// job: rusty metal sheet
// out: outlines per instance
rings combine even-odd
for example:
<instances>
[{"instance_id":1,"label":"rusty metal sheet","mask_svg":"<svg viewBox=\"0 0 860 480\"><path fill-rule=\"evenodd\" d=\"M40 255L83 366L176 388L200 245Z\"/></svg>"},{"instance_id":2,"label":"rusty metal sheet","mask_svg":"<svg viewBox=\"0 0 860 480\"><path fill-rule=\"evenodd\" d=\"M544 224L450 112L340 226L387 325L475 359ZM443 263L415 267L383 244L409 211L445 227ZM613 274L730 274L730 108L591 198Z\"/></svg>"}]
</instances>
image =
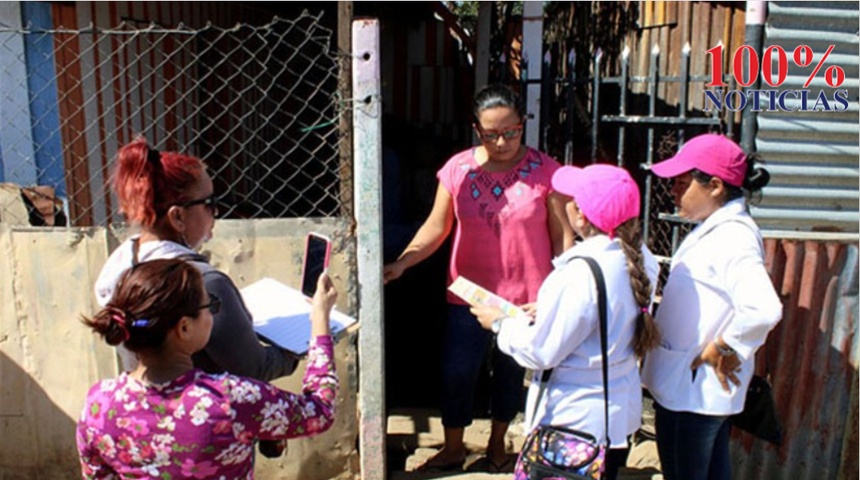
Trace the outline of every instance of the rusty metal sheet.
<instances>
[{"instance_id":1,"label":"rusty metal sheet","mask_svg":"<svg viewBox=\"0 0 860 480\"><path fill-rule=\"evenodd\" d=\"M803 480L858 478L858 338L858 244L806 240L769 239L765 241L767 266L784 305L783 320L770 334L766 345L757 353L756 373L763 374L769 369L772 376L775 400L784 426L784 444L778 447L736 430L732 433L733 478L737 480L782 479Z\"/></svg>"}]
</instances>

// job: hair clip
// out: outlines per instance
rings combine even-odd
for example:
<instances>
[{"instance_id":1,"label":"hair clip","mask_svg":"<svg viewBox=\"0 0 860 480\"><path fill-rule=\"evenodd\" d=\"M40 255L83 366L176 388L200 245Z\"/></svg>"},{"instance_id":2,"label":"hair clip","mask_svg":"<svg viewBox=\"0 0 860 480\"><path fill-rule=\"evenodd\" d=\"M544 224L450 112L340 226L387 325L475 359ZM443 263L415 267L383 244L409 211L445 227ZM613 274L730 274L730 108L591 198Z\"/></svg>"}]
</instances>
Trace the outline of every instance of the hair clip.
<instances>
[{"instance_id":1,"label":"hair clip","mask_svg":"<svg viewBox=\"0 0 860 480\"><path fill-rule=\"evenodd\" d=\"M118 327L122 333L122 338L119 342L119 343L123 343L130 339L130 333L124 324L118 324Z\"/></svg>"},{"instance_id":2,"label":"hair clip","mask_svg":"<svg viewBox=\"0 0 860 480\"><path fill-rule=\"evenodd\" d=\"M111 320L123 326L125 326L127 318L125 314L122 310L115 307L107 307L110 311L110 316Z\"/></svg>"},{"instance_id":3,"label":"hair clip","mask_svg":"<svg viewBox=\"0 0 860 480\"><path fill-rule=\"evenodd\" d=\"M161 152L156 149L148 147L147 160L155 165L160 165L161 157Z\"/></svg>"},{"instance_id":4,"label":"hair clip","mask_svg":"<svg viewBox=\"0 0 860 480\"><path fill-rule=\"evenodd\" d=\"M146 319L137 319L131 322L131 326L137 328L142 328L148 326L150 320Z\"/></svg>"}]
</instances>

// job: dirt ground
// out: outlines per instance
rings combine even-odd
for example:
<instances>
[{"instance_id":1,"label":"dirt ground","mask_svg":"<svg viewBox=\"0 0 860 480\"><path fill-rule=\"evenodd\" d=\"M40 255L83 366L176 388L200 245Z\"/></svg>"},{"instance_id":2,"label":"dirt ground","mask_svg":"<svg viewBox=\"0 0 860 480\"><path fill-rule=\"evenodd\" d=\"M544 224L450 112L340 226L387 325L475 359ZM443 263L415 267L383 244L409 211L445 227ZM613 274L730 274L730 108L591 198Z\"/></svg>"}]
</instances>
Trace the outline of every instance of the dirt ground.
<instances>
[{"instance_id":1,"label":"dirt ground","mask_svg":"<svg viewBox=\"0 0 860 480\"><path fill-rule=\"evenodd\" d=\"M513 474L494 474L469 471L482 456L490 430L490 422L486 419L476 419L472 425L466 429L465 442L470 452L462 472L415 472L414 469L436 453L443 443L443 429L437 412L433 410L413 409L392 411L388 418L388 451L389 479L394 480L420 480L436 478L465 479L479 480L484 479L513 479ZM618 480L662 480L662 476L659 472L659 461L653 439L648 434L649 426L646 418L645 435L638 438L631 451L626 468L622 469L619 474ZM510 426L507 437L507 449L513 457L517 454L525 438L522 419L518 417Z\"/></svg>"}]
</instances>

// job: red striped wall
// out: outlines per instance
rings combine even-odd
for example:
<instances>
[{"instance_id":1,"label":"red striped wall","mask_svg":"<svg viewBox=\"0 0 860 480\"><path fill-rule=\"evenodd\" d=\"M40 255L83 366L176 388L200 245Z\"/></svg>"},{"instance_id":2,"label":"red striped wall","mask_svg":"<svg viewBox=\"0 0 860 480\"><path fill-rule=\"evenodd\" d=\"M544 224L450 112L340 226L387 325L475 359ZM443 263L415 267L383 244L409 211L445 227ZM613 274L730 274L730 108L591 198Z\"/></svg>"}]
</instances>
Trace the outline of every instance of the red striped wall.
<instances>
[{"instance_id":1,"label":"red striped wall","mask_svg":"<svg viewBox=\"0 0 860 480\"><path fill-rule=\"evenodd\" d=\"M66 180L70 201L70 215L76 225L104 224L115 203L109 195L110 162L118 147L145 131L150 142L162 149L185 150L192 140L191 135L194 129L187 118L195 108L193 72L178 72L175 65L186 65L193 70L194 42L179 44L176 36L164 36L157 48L148 48L152 43L144 36L110 35L109 40L99 29L139 29L154 24L162 28L176 28L180 23L192 28L203 26L210 20L217 25L228 25L231 20L242 17L236 13L241 7L229 3L149 2L52 2L53 28L74 31L95 26L97 30L93 35L79 36L74 33L54 35L61 133L63 138ZM271 21L268 15L261 23ZM156 96L164 100L152 102ZM165 61L172 56L174 61Z\"/></svg>"},{"instance_id":2,"label":"red striped wall","mask_svg":"<svg viewBox=\"0 0 860 480\"><path fill-rule=\"evenodd\" d=\"M809 480L858 478L858 368L860 353L860 337L858 333L858 244L832 242L770 239L765 242L767 267L784 304L783 319L770 334L765 347L757 355L757 373L763 374L769 364L776 404L784 426L784 443L779 447L756 439L735 429L732 440L733 478L737 480L782 479Z\"/></svg>"}]
</instances>

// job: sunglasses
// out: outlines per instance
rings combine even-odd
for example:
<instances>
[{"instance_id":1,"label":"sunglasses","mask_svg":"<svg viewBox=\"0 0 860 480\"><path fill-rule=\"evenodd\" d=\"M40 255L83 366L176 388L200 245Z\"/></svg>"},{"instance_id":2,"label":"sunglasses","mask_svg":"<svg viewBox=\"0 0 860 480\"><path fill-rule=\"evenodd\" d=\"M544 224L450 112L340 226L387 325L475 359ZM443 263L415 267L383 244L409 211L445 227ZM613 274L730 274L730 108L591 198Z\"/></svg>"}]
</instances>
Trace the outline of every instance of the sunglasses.
<instances>
[{"instance_id":1,"label":"sunglasses","mask_svg":"<svg viewBox=\"0 0 860 480\"><path fill-rule=\"evenodd\" d=\"M210 196L200 199L193 200L177 204L178 206L186 208L191 207L195 205L204 205L208 209L209 209L213 216L217 216L219 212L218 205L218 197L214 194L210 195Z\"/></svg>"},{"instance_id":2,"label":"sunglasses","mask_svg":"<svg viewBox=\"0 0 860 480\"><path fill-rule=\"evenodd\" d=\"M486 131L478 125L477 127L479 136L482 141L491 142L497 141L499 137L503 137L506 140L512 140L519 137L523 131L523 126L521 124L502 131Z\"/></svg>"},{"instance_id":3,"label":"sunglasses","mask_svg":"<svg viewBox=\"0 0 860 480\"><path fill-rule=\"evenodd\" d=\"M210 294L209 297L209 303L202 305L197 309L202 310L208 308L213 315L218 314L221 308L221 300L217 296Z\"/></svg>"}]
</instances>

